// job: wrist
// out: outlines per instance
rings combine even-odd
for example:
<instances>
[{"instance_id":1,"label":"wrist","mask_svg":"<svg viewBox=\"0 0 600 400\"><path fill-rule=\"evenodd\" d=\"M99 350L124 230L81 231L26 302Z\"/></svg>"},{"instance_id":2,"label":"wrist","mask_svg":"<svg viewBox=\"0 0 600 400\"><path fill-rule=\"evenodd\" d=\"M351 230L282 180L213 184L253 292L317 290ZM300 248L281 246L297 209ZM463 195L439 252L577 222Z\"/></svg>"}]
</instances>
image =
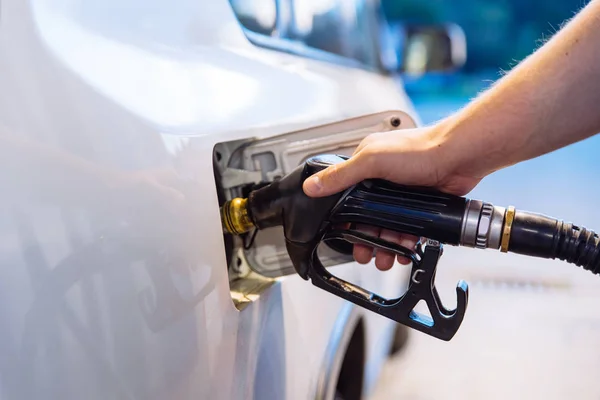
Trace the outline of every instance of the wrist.
<instances>
[{"instance_id":1,"label":"wrist","mask_svg":"<svg viewBox=\"0 0 600 400\"><path fill-rule=\"evenodd\" d=\"M440 163L447 170L447 174L457 174L481 179L491 173L510 165L510 142L502 139L502 135L471 113L468 108L440 120L431 131L438 148L436 156Z\"/></svg>"},{"instance_id":2,"label":"wrist","mask_svg":"<svg viewBox=\"0 0 600 400\"><path fill-rule=\"evenodd\" d=\"M459 126L454 115L442 119L428 129L427 134L430 150L432 154L432 159L436 165L437 175L440 181L444 181L447 177L459 173L467 165L472 164L472 160L468 160L470 151L467 144L461 143L462 139L458 128Z\"/></svg>"}]
</instances>

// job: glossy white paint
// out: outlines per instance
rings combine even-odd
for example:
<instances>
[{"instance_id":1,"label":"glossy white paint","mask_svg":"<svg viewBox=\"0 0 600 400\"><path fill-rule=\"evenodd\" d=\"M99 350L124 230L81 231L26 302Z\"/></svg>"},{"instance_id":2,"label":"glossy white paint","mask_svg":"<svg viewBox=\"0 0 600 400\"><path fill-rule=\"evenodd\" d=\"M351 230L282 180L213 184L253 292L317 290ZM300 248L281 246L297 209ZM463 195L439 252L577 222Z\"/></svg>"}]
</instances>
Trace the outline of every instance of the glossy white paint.
<instances>
[{"instance_id":1,"label":"glossy white paint","mask_svg":"<svg viewBox=\"0 0 600 400\"><path fill-rule=\"evenodd\" d=\"M230 298L211 159L214 143L238 138L272 135L343 118L392 109L414 113L404 93L389 78L254 47L246 40L226 1L158 0L1 0L0 9L0 185L0 399L147 399L312 398L332 328L345 303L294 276L285 278L243 312L237 312ZM369 383L377 374L383 354L387 351L391 324L376 315L368 315ZM398 272L383 273L354 265L346 272L376 290L400 277Z\"/></svg>"}]
</instances>

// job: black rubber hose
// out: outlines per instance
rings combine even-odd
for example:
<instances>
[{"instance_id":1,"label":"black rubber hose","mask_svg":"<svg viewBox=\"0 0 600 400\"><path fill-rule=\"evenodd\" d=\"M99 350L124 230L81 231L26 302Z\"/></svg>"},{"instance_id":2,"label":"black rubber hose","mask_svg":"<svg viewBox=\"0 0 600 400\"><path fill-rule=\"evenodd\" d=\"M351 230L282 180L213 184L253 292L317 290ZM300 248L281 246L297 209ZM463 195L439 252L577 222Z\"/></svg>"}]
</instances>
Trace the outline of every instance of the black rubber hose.
<instances>
[{"instance_id":1,"label":"black rubber hose","mask_svg":"<svg viewBox=\"0 0 600 400\"><path fill-rule=\"evenodd\" d=\"M508 250L510 252L531 256L561 260L581 267L595 274L600 274L600 238L596 233L583 227L581 227L542 215L523 211L517 211L512 225Z\"/></svg>"}]
</instances>

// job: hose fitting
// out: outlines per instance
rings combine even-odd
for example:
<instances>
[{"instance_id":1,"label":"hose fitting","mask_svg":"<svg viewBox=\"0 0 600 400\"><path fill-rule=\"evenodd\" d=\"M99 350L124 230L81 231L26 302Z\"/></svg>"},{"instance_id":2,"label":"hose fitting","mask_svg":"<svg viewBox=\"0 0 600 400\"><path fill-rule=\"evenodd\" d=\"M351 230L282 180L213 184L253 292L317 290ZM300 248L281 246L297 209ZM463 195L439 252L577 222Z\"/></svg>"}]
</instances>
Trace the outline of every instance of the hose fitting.
<instances>
[{"instance_id":1,"label":"hose fitting","mask_svg":"<svg viewBox=\"0 0 600 400\"><path fill-rule=\"evenodd\" d=\"M469 199L466 206L462 222L461 237L460 245L468 247L474 247L483 249L488 248L498 249L500 247L505 216L505 209L488 203L477 200Z\"/></svg>"}]
</instances>

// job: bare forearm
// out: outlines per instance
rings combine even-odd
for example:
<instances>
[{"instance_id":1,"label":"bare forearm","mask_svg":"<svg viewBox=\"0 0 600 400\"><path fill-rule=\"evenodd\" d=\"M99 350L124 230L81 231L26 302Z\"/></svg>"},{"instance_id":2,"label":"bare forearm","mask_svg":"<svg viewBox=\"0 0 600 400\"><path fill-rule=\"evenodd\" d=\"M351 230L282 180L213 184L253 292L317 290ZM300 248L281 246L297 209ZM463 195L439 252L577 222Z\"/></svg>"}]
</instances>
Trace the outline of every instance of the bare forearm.
<instances>
[{"instance_id":1,"label":"bare forearm","mask_svg":"<svg viewBox=\"0 0 600 400\"><path fill-rule=\"evenodd\" d=\"M469 172L485 175L496 170L552 151L600 132L600 27L600 0L592 2L541 48L521 63L492 87L455 115L442 122L440 127L444 140L442 146L447 148L446 154L460 164L468 165Z\"/></svg>"}]
</instances>

